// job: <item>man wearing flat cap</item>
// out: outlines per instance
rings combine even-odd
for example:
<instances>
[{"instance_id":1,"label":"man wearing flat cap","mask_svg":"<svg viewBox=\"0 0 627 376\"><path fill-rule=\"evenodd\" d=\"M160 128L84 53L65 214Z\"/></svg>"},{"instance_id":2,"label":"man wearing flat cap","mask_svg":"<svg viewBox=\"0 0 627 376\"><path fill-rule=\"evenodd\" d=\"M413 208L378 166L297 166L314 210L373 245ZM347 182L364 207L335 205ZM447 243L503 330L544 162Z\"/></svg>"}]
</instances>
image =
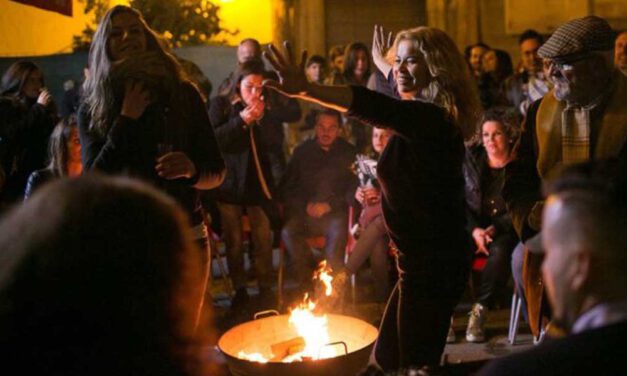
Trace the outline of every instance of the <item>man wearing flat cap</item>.
<instances>
[{"instance_id":1,"label":"man wearing flat cap","mask_svg":"<svg viewBox=\"0 0 627 376\"><path fill-rule=\"evenodd\" d=\"M538 52L549 72L549 76L554 85L553 89L529 108L524 124L524 128L518 148L518 158L507 166L503 193L515 227L524 242L540 231L542 210L544 203L541 186L556 168L584 161L612 158L627 159L627 78L614 67L613 54L615 33L604 19L594 16L590 16L569 21L559 27ZM527 255L523 269L531 330L537 337L539 333L543 288L539 268L541 257Z\"/></svg>"}]
</instances>

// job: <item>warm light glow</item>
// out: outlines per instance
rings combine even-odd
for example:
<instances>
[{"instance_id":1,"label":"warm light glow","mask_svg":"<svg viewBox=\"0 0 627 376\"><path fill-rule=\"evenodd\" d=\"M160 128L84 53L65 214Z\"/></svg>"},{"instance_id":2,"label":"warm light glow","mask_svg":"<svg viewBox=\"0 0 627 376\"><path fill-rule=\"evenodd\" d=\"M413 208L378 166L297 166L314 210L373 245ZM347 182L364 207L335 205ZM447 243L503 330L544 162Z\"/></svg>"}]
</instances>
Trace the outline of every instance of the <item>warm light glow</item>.
<instances>
[{"instance_id":1,"label":"warm light glow","mask_svg":"<svg viewBox=\"0 0 627 376\"><path fill-rule=\"evenodd\" d=\"M325 296L332 296L332 282L333 278L331 275L332 270L329 266L328 268L326 260L322 260L314 274L314 279L317 279L321 281L325 287Z\"/></svg>"},{"instance_id":2,"label":"warm light glow","mask_svg":"<svg viewBox=\"0 0 627 376\"><path fill-rule=\"evenodd\" d=\"M330 343L330 338L327 325L328 321L326 314L321 314L313 313L317 305L314 301L309 298L308 294L305 294L302 301L294 308L291 311L288 321L289 324L295 328L298 336L284 343L291 345L295 345L300 341L302 346L293 353L287 351L284 353L278 349L281 344L277 345L277 354L273 354L269 359L260 353L247 353L241 350L236 357L253 362L266 363L269 361L278 361L286 363L308 360L314 360L330 358L342 355L341 351L336 347L326 346ZM313 280L319 280L325 285L325 296L331 296L333 291L332 284L331 268L327 266L326 260L322 260L313 274ZM271 351L275 351L274 344Z\"/></svg>"},{"instance_id":3,"label":"warm light glow","mask_svg":"<svg viewBox=\"0 0 627 376\"><path fill-rule=\"evenodd\" d=\"M230 45L234 46L238 45L241 40L247 38L254 38L258 40L263 44L271 42L273 34L273 26L272 5L275 0L222 0L215 3L221 7L218 14L221 26L231 31L240 30L234 37L226 33L222 33L213 38L217 40L224 40Z\"/></svg>"},{"instance_id":4,"label":"warm light glow","mask_svg":"<svg viewBox=\"0 0 627 376\"><path fill-rule=\"evenodd\" d=\"M244 351L240 351L237 356L238 358L246 360L253 362L263 363L267 363L268 359L263 356L262 354L258 353L254 353L248 354Z\"/></svg>"},{"instance_id":5,"label":"warm light glow","mask_svg":"<svg viewBox=\"0 0 627 376\"><path fill-rule=\"evenodd\" d=\"M289 356L283 359L283 362L289 362L306 360L315 360L335 357L338 355L334 349L329 347L324 346L329 343L329 335L327 326L328 320L326 315L316 315L313 311L317 305L309 299L306 294L303 302L296 308L292 310L289 320L289 323L295 327L298 333L305 341L305 347L303 351Z\"/></svg>"}]
</instances>

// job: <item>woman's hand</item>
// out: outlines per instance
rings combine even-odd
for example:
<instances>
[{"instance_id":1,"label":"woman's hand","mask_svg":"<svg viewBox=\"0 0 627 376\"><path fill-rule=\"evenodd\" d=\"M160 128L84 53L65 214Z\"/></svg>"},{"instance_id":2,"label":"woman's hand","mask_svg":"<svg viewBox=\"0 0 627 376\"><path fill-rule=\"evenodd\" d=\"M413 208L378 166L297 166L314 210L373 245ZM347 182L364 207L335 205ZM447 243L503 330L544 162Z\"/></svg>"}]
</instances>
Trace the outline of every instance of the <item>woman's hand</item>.
<instances>
[{"instance_id":1,"label":"woman's hand","mask_svg":"<svg viewBox=\"0 0 627 376\"><path fill-rule=\"evenodd\" d=\"M355 199L362 205L364 205L365 201L365 197L364 190L362 187L358 187L356 190L355 195Z\"/></svg>"},{"instance_id":2,"label":"woman's hand","mask_svg":"<svg viewBox=\"0 0 627 376\"><path fill-rule=\"evenodd\" d=\"M376 204L380 202L380 193L378 189L374 187L364 188L364 193L365 201L368 205L372 205Z\"/></svg>"},{"instance_id":3,"label":"woman's hand","mask_svg":"<svg viewBox=\"0 0 627 376\"><path fill-rule=\"evenodd\" d=\"M142 115L146 108L150 103L150 96L148 91L143 90L143 85L139 82L131 84L129 83L126 87L123 103L122 104L121 115L128 117L135 120L139 118Z\"/></svg>"},{"instance_id":4,"label":"woman's hand","mask_svg":"<svg viewBox=\"0 0 627 376\"><path fill-rule=\"evenodd\" d=\"M472 236L477 248L475 254L483 254L489 257L490 253L488 249L487 250L487 245L491 243L493 239L492 238L494 231L494 227L490 226L488 229L474 228L472 232Z\"/></svg>"},{"instance_id":5,"label":"woman's hand","mask_svg":"<svg viewBox=\"0 0 627 376\"><path fill-rule=\"evenodd\" d=\"M51 96L48 90L44 88L45 89L42 89L38 97L37 102L39 104L45 107L46 107L50 104L51 100Z\"/></svg>"},{"instance_id":6,"label":"woman's hand","mask_svg":"<svg viewBox=\"0 0 627 376\"><path fill-rule=\"evenodd\" d=\"M386 60L386 56L387 51L391 48L392 44L392 39L393 37L392 32L388 32L387 37L385 34L382 26L374 25L374 30L372 46L372 55L373 61L381 73L387 78L388 75L392 68L392 65Z\"/></svg>"},{"instance_id":7,"label":"woman's hand","mask_svg":"<svg viewBox=\"0 0 627 376\"><path fill-rule=\"evenodd\" d=\"M182 152L170 152L158 158L155 168L156 171L159 176L167 180L171 180L181 178L191 178L195 176L197 172L196 168L193 162L189 159L187 155Z\"/></svg>"},{"instance_id":8,"label":"woman's hand","mask_svg":"<svg viewBox=\"0 0 627 376\"><path fill-rule=\"evenodd\" d=\"M265 104L263 100L258 100L253 103L245 108L240 112L240 116L244 121L248 125L262 118L264 114Z\"/></svg>"},{"instance_id":9,"label":"woman's hand","mask_svg":"<svg viewBox=\"0 0 627 376\"><path fill-rule=\"evenodd\" d=\"M263 54L280 77L280 83L272 80L265 80L263 85L277 91L284 95L291 97L296 97L307 92L309 83L305 74L305 65L307 58L307 52L303 50L300 63L295 62L289 42L284 42L285 55L280 52L271 43Z\"/></svg>"}]
</instances>

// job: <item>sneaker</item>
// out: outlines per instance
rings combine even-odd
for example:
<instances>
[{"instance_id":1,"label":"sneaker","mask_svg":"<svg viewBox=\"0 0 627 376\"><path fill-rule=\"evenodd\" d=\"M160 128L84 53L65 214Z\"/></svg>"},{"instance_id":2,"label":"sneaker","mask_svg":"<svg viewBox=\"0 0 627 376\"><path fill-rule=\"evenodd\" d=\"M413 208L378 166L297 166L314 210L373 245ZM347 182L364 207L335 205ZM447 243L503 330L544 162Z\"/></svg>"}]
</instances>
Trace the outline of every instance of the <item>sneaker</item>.
<instances>
[{"instance_id":1,"label":"sneaker","mask_svg":"<svg viewBox=\"0 0 627 376\"><path fill-rule=\"evenodd\" d=\"M451 321L448 332L447 336L446 341L447 344L451 344L456 342L456 334L453 327L453 319L451 319Z\"/></svg>"},{"instance_id":2,"label":"sneaker","mask_svg":"<svg viewBox=\"0 0 627 376\"><path fill-rule=\"evenodd\" d=\"M486 308L482 305L478 303L473 305L471 312L469 313L469 317L470 316L466 332L466 340L469 342L476 343L485 341L484 325L485 323Z\"/></svg>"}]
</instances>

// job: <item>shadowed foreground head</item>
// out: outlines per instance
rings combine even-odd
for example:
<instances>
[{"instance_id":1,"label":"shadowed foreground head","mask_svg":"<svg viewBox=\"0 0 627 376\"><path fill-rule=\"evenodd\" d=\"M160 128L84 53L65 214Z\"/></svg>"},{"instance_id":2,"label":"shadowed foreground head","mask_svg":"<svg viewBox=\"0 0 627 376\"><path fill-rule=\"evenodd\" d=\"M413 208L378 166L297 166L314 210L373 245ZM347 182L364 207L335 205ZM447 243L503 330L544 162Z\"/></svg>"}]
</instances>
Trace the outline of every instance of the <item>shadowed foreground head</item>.
<instances>
[{"instance_id":1,"label":"shadowed foreground head","mask_svg":"<svg viewBox=\"0 0 627 376\"><path fill-rule=\"evenodd\" d=\"M0 225L0 356L4 368L12 364L24 374L111 374L192 374L190 368L196 357L198 345L193 338L201 296L198 292L202 284L200 253L192 242L187 232L189 227L182 211L167 197L144 185L130 180L90 176L74 180L61 180L42 188L26 203L9 214Z\"/></svg>"}]
</instances>

